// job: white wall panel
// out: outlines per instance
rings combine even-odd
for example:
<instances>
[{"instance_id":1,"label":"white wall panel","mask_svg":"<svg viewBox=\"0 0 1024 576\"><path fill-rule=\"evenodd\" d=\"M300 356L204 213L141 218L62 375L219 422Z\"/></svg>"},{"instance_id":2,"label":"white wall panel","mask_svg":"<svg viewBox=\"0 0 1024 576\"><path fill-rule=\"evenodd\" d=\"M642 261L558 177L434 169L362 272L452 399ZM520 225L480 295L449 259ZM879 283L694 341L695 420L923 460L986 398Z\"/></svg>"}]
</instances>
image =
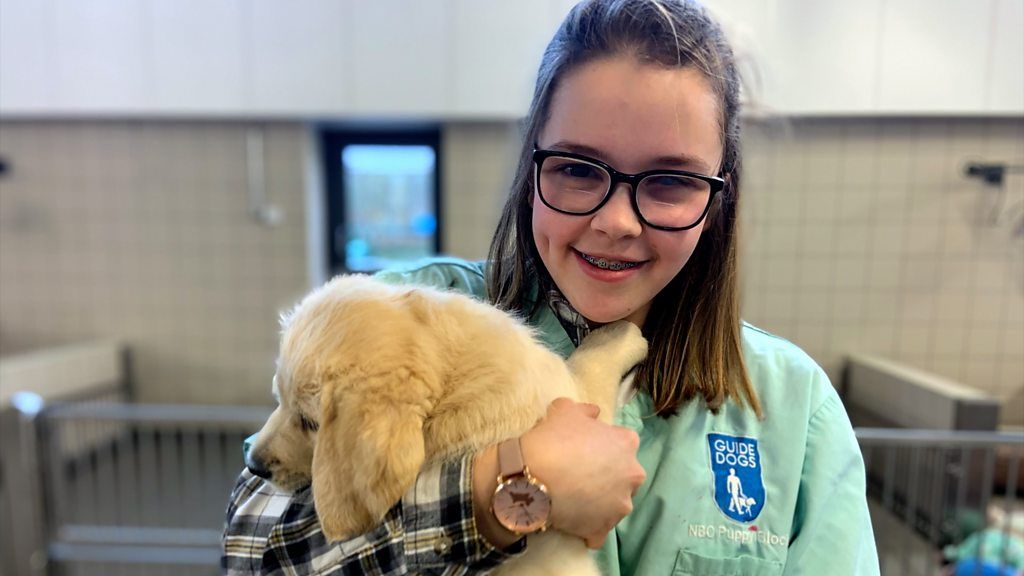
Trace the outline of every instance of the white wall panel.
<instances>
[{"instance_id":1,"label":"white wall panel","mask_svg":"<svg viewBox=\"0 0 1024 576\"><path fill-rule=\"evenodd\" d=\"M879 31L882 0L861 0L857 2L824 2L812 0L803 0L779 3L775 21L765 19L768 28L776 32L771 52L765 55L771 67L766 74L766 97L782 112L824 113L872 111L877 105L877 88L880 54Z\"/></svg>"},{"instance_id":2,"label":"white wall panel","mask_svg":"<svg viewBox=\"0 0 1024 576\"><path fill-rule=\"evenodd\" d=\"M145 23L145 8L142 3L119 0L54 0L53 29L47 41L51 43L55 60L53 72L55 79L54 91L49 98L50 106L60 111L82 110L99 113L137 110L146 99L147 93L148 57L146 50L148 32Z\"/></svg>"},{"instance_id":3,"label":"white wall panel","mask_svg":"<svg viewBox=\"0 0 1024 576\"><path fill-rule=\"evenodd\" d=\"M0 3L0 110L15 107L30 109L46 109L49 100L54 91L53 52L50 40L53 30L53 3L48 0L33 1L29 0L5 0Z\"/></svg>"},{"instance_id":4,"label":"white wall panel","mask_svg":"<svg viewBox=\"0 0 1024 576\"><path fill-rule=\"evenodd\" d=\"M373 2L351 2L353 18L344 31L352 38L352 111L372 115L433 115L449 112L452 82L451 47L454 43L450 16L451 4L448 0L425 2L418 0L377 0Z\"/></svg>"},{"instance_id":5,"label":"white wall panel","mask_svg":"<svg viewBox=\"0 0 1024 576\"><path fill-rule=\"evenodd\" d=\"M1024 114L1024 0L995 0L992 22L991 68L986 102L988 110L996 112L1013 112L1017 114Z\"/></svg>"},{"instance_id":6,"label":"white wall panel","mask_svg":"<svg viewBox=\"0 0 1024 576\"><path fill-rule=\"evenodd\" d=\"M944 113L952 111L984 111L990 37L990 21L993 5L992 0L945 0L939 3L928 0L886 0L883 6L878 108L889 112Z\"/></svg>"},{"instance_id":7,"label":"white wall panel","mask_svg":"<svg viewBox=\"0 0 1024 576\"><path fill-rule=\"evenodd\" d=\"M452 0L454 39L452 58L454 77L452 107L459 115L478 116L498 115L512 117L524 115L529 105L537 70L545 46L555 30L556 24L544 25L549 4L548 0L525 0L514 2L482 2L478 0Z\"/></svg>"},{"instance_id":8,"label":"white wall panel","mask_svg":"<svg viewBox=\"0 0 1024 576\"><path fill-rule=\"evenodd\" d=\"M252 20L248 52L251 64L251 109L256 112L336 112L347 110L352 69L350 44L347 31L352 24L349 3L306 0L283 2L276 0L254 0L249 2Z\"/></svg>"},{"instance_id":9,"label":"white wall panel","mask_svg":"<svg viewBox=\"0 0 1024 576\"><path fill-rule=\"evenodd\" d=\"M171 113L199 111L228 112L243 109L247 92L247 56L244 41L248 26L245 2L241 0L149 0L148 5L151 30L152 58L149 73L152 78L152 95L147 107Z\"/></svg>"}]
</instances>

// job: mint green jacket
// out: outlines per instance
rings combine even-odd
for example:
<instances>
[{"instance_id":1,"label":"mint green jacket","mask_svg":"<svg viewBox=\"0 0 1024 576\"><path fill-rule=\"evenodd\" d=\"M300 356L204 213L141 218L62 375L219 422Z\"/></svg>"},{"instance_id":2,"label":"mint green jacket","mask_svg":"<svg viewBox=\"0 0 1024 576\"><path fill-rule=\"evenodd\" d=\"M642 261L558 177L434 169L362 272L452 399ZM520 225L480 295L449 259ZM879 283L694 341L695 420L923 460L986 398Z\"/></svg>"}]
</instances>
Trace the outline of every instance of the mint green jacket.
<instances>
[{"instance_id":1,"label":"mint green jacket","mask_svg":"<svg viewBox=\"0 0 1024 576\"><path fill-rule=\"evenodd\" d=\"M745 363L765 413L761 421L751 411L729 402L715 414L698 401L686 403L676 415L666 419L652 415L650 396L640 392L617 414L617 422L638 432L640 439L638 457L648 476L634 498L634 511L619 523L599 554L606 575L672 576L879 575L879 566L865 494L865 473L861 453L845 410L823 370L794 344L744 323L741 333ZM486 293L482 264L441 258L406 269L381 273L380 277L390 282L424 284L464 292L483 299ZM547 347L566 357L574 346L550 308L542 305L529 320Z\"/></svg>"}]
</instances>

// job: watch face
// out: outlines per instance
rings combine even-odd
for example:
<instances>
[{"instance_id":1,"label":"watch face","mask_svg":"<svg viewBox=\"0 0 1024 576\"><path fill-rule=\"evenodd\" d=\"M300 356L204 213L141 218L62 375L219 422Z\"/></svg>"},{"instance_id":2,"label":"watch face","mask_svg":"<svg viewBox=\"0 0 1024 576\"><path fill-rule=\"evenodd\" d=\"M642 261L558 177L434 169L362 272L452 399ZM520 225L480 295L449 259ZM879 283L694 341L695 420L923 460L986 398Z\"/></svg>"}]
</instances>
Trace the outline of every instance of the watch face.
<instances>
[{"instance_id":1,"label":"watch face","mask_svg":"<svg viewBox=\"0 0 1024 576\"><path fill-rule=\"evenodd\" d=\"M524 477L516 477L504 483L500 486L493 499L493 507L496 517L503 526L511 531L518 533L530 533L539 530L545 526L550 514L551 502L549 497L545 490L539 485L531 483Z\"/></svg>"}]
</instances>

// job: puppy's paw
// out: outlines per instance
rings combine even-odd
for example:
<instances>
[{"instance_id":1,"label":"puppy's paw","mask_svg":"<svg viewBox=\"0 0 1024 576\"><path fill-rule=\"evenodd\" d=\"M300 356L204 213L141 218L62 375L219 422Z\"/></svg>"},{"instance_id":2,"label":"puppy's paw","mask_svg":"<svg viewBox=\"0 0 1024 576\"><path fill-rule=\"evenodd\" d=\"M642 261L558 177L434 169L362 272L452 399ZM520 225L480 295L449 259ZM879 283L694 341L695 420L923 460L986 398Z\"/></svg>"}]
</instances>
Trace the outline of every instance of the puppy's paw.
<instances>
[{"instance_id":1,"label":"puppy's paw","mask_svg":"<svg viewBox=\"0 0 1024 576\"><path fill-rule=\"evenodd\" d=\"M631 322L622 320L602 327L589 334L578 349L577 354L594 355L606 358L603 362L617 365L626 371L638 364L647 356L648 344L640 329Z\"/></svg>"}]
</instances>

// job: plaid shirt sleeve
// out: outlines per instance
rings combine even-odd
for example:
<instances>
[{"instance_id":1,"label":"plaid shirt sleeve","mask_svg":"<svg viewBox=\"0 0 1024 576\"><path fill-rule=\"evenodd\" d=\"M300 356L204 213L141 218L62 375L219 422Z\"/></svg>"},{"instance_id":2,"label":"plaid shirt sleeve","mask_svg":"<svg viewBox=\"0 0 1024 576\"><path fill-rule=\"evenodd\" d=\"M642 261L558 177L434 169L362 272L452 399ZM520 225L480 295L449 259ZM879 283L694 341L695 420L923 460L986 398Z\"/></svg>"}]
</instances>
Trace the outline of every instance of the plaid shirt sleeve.
<instances>
[{"instance_id":1,"label":"plaid shirt sleeve","mask_svg":"<svg viewBox=\"0 0 1024 576\"><path fill-rule=\"evenodd\" d=\"M227 575L257 574L266 575L318 574L384 576L414 574L450 576L486 573L525 548L525 538L505 552L493 547L478 533L473 513L472 492L472 461L470 456L458 461L436 465L422 471L414 487L387 514L382 523L369 533L344 541L327 543L321 531L309 487L294 493L281 492L262 479L243 469L230 498L222 544L222 570Z\"/></svg>"}]
</instances>

